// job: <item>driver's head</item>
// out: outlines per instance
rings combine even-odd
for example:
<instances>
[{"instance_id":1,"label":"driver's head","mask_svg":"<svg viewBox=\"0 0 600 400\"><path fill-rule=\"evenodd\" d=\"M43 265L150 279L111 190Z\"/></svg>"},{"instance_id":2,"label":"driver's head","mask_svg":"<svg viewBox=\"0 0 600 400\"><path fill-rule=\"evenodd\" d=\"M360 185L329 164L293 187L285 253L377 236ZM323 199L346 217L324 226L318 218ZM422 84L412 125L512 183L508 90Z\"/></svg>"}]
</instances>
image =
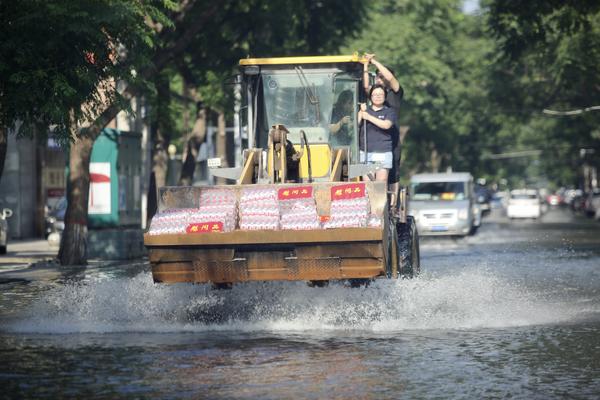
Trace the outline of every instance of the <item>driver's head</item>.
<instances>
[{"instance_id":1,"label":"driver's head","mask_svg":"<svg viewBox=\"0 0 600 400\"><path fill-rule=\"evenodd\" d=\"M352 104L353 100L353 92L349 90L344 90L339 94L337 102L338 104L345 105Z\"/></svg>"}]
</instances>

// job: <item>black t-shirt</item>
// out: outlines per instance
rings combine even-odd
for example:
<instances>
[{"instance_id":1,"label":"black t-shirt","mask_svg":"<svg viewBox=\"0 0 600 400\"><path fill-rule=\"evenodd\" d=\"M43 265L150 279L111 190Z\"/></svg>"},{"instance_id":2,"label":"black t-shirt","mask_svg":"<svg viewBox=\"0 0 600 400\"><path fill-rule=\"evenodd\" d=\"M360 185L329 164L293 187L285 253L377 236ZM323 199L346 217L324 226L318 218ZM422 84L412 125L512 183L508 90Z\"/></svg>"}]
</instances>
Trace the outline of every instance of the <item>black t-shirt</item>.
<instances>
[{"instance_id":1,"label":"black t-shirt","mask_svg":"<svg viewBox=\"0 0 600 400\"><path fill-rule=\"evenodd\" d=\"M386 97L385 104L395 110L397 116L399 116L401 101L403 97L404 92L401 86L398 92L395 92L389 88L386 92ZM397 121L394 121L394 124L397 125Z\"/></svg>"},{"instance_id":2,"label":"black t-shirt","mask_svg":"<svg viewBox=\"0 0 600 400\"><path fill-rule=\"evenodd\" d=\"M394 140L393 136L397 135L396 121L397 119L394 109L384 104L382 109L376 111L369 107L367 108L367 112L371 115L383 120L387 120L391 121L393 125L390 129L382 129L372 123L365 120L361 121L361 132L360 149L364 151L364 123L367 122L367 152L388 152L393 150L393 146Z\"/></svg>"},{"instance_id":3,"label":"black t-shirt","mask_svg":"<svg viewBox=\"0 0 600 400\"><path fill-rule=\"evenodd\" d=\"M395 92L389 88L386 92L386 96L385 105L386 105L394 110L396 114L396 120L392 121L394 125L394 129L396 130L396 134L392 135L393 147L396 152L399 153L399 145L398 147L399 139L399 127L398 118L400 111L401 101L403 97L403 90L400 86L399 92Z\"/></svg>"}]
</instances>

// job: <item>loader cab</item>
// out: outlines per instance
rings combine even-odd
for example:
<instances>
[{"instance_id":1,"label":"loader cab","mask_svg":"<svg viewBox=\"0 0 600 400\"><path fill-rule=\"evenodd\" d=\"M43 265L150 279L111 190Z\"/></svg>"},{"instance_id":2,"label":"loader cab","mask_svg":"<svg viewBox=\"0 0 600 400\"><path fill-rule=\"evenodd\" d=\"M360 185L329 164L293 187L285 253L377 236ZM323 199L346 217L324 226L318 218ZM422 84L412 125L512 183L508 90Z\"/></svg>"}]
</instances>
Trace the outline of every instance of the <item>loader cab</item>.
<instances>
[{"instance_id":1,"label":"loader cab","mask_svg":"<svg viewBox=\"0 0 600 400\"><path fill-rule=\"evenodd\" d=\"M240 121L239 126L245 127L248 135L248 148L267 149L270 131L273 126L282 125L288 130L287 139L297 151L302 152L299 168L301 181L325 181L330 180L336 150L345 149L349 161L358 160L358 136L357 117L358 103L365 101L361 83L363 66L359 57L355 56L307 57L272 59L248 59L240 61L242 90L244 103L242 109L245 113L245 119ZM345 123L341 126L336 124L343 119Z\"/></svg>"}]
</instances>

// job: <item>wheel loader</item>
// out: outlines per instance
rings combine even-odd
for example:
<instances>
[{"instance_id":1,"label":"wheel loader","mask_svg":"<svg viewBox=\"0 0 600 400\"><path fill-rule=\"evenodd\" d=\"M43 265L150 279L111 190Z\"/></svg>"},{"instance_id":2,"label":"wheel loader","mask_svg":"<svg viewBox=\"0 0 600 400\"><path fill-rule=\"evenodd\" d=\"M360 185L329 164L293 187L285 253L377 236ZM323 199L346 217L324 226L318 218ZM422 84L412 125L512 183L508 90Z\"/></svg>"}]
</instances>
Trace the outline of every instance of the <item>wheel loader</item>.
<instances>
[{"instance_id":1,"label":"wheel loader","mask_svg":"<svg viewBox=\"0 0 600 400\"><path fill-rule=\"evenodd\" d=\"M243 103L237 121L245 136L241 167L221 168L218 162L208 162L212 176L227 180L230 184L206 186L164 187L159 189L158 210L144 236L154 281L162 283L209 283L221 288L248 281L281 281L300 280L318 286L341 280L353 285L367 283L376 278L414 277L420 269L418 236L414 220L407 213L407 196L405 188L390 191L386 182L370 180L379 165L361 163L359 157L359 140L368 150L368 140L357 124L358 103L367 102L362 83L365 58L355 54L348 56L328 56L240 59L238 81L241 86ZM345 127L343 137L336 128L340 95L351 99L351 106L343 110Z\"/></svg>"}]
</instances>

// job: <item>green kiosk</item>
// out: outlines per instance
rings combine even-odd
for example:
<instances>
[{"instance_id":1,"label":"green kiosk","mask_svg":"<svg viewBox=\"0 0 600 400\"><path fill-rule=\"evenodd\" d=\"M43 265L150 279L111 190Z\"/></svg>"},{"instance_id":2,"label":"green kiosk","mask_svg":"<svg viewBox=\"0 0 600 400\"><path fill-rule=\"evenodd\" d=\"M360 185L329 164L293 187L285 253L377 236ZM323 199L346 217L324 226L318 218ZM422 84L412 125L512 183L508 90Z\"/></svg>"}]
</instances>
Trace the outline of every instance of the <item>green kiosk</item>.
<instances>
[{"instance_id":1,"label":"green kiosk","mask_svg":"<svg viewBox=\"0 0 600 400\"><path fill-rule=\"evenodd\" d=\"M141 187L142 163L141 134L106 128L96 140L93 147L90 162L90 186L88 210L88 257L92 258L117 259L126 259L137 258L145 254L141 224Z\"/></svg>"}]
</instances>

